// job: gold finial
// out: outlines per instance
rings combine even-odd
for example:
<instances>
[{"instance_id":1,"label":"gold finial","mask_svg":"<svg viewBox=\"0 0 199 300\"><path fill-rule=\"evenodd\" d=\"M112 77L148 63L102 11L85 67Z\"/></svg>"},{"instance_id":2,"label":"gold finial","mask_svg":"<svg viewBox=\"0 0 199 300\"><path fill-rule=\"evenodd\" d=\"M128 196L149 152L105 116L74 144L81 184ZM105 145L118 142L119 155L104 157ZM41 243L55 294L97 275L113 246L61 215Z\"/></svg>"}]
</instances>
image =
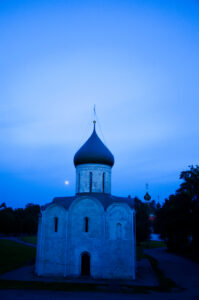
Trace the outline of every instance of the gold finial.
<instances>
[{"instance_id":1,"label":"gold finial","mask_svg":"<svg viewBox=\"0 0 199 300\"><path fill-rule=\"evenodd\" d=\"M94 126L94 130L95 130L96 118L96 108L95 104L93 110L94 114L94 118L93 122Z\"/></svg>"},{"instance_id":2,"label":"gold finial","mask_svg":"<svg viewBox=\"0 0 199 300\"><path fill-rule=\"evenodd\" d=\"M94 126L93 130L95 131L95 129L96 121L94 120L93 122Z\"/></svg>"}]
</instances>

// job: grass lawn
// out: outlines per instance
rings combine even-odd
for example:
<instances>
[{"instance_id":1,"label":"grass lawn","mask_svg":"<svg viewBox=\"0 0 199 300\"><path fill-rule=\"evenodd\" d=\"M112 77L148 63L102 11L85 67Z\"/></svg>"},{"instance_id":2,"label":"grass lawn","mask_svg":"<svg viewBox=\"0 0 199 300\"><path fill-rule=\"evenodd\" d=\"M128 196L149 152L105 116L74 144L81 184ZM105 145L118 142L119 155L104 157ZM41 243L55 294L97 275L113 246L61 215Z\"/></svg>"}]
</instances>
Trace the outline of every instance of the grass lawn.
<instances>
[{"instance_id":1,"label":"grass lawn","mask_svg":"<svg viewBox=\"0 0 199 300\"><path fill-rule=\"evenodd\" d=\"M153 241L149 240L151 241L146 241L141 243L141 246L146 249L157 248L167 247L166 243L163 241Z\"/></svg>"},{"instance_id":2,"label":"grass lawn","mask_svg":"<svg viewBox=\"0 0 199 300\"><path fill-rule=\"evenodd\" d=\"M35 259L36 249L13 241L0 239L0 274L7 272L22 266L34 259Z\"/></svg>"},{"instance_id":3,"label":"grass lawn","mask_svg":"<svg viewBox=\"0 0 199 300\"><path fill-rule=\"evenodd\" d=\"M30 261L35 259L36 249L33 247L27 246L13 241L0 239L0 274L13 270L24 265ZM109 290L107 284L98 284L68 283L50 283L30 282L16 281L0 280L0 289L10 288L29 289L41 289L58 290L81 291L100 291L105 289ZM143 249L146 247L145 243L140 244L142 245L137 246L137 259L147 258L150 262L153 269L158 279L159 283L159 287L149 287L139 286L129 287L129 292L138 293L146 293L150 291L169 291L176 286L174 282L165 276L159 268L157 260L150 256L143 253ZM150 242L148 246L152 248L156 247L165 246L163 242ZM32 243L36 243L36 237L34 236L24 237L23 240ZM121 284L121 291L127 292L126 291Z\"/></svg>"},{"instance_id":4,"label":"grass lawn","mask_svg":"<svg viewBox=\"0 0 199 300\"><path fill-rule=\"evenodd\" d=\"M139 260L144 258L148 258L143 252L144 249L148 249L157 248L167 247L165 243L166 242L160 241L144 241L146 242L141 242L140 244L136 246L136 260L138 260L139 262Z\"/></svg>"},{"instance_id":5,"label":"grass lawn","mask_svg":"<svg viewBox=\"0 0 199 300\"><path fill-rule=\"evenodd\" d=\"M26 237L21 237L20 239L25 242L32 243L30 244L35 244L36 246L37 242L37 236L24 236Z\"/></svg>"},{"instance_id":6,"label":"grass lawn","mask_svg":"<svg viewBox=\"0 0 199 300\"><path fill-rule=\"evenodd\" d=\"M143 248L140 244L139 246L136 246L136 260L139 261L144 258L147 258L145 254L143 252Z\"/></svg>"}]
</instances>

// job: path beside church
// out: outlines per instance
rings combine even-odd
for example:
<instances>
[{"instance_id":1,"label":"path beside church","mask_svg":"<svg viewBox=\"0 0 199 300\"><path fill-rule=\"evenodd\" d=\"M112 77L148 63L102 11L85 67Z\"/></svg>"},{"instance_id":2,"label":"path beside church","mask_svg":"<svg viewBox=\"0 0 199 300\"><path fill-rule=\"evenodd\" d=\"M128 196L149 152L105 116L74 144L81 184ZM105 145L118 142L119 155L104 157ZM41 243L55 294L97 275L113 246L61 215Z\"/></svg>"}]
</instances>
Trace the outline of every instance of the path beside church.
<instances>
[{"instance_id":1,"label":"path beside church","mask_svg":"<svg viewBox=\"0 0 199 300\"><path fill-rule=\"evenodd\" d=\"M100 299L105 300L162 300L199 300L198 296L190 295L186 293L161 293L139 294L132 294L110 293L104 293L82 292L66 292L52 291L48 291L40 290L42 291L34 290L0 290L0 299L3 300L22 300L20 299L37 300L39 299L46 300L96 300Z\"/></svg>"},{"instance_id":2,"label":"path beside church","mask_svg":"<svg viewBox=\"0 0 199 300\"><path fill-rule=\"evenodd\" d=\"M72 300L81 299L104 299L102 300L109 299L125 299L137 299L141 300L160 299L178 300L189 299L199 299L199 264L195 263L188 259L166 252L166 248L157 248L153 249L145 250L146 254L153 256L159 263L159 268L163 271L166 276L170 278L177 283L178 287L179 286L185 289L179 292L163 293L137 294L104 293L100 293L66 292L53 291L35 290L34 291L28 290L0 290L0 299L4 300L13 299L17 300L22 298L25 299L34 300L42 298L44 300L48 300L55 299L59 300L66 299L74 299Z\"/></svg>"},{"instance_id":3,"label":"path beside church","mask_svg":"<svg viewBox=\"0 0 199 300\"><path fill-rule=\"evenodd\" d=\"M185 289L184 292L180 293L182 298L184 296L185 298L180 299L199 299L199 264L192 261L183 257L167 252L167 248L155 248L146 250L145 249L145 253L150 255L156 259L159 263L159 267L163 272L165 276L175 281L178 286ZM173 299L178 299L177 297Z\"/></svg>"}]
</instances>

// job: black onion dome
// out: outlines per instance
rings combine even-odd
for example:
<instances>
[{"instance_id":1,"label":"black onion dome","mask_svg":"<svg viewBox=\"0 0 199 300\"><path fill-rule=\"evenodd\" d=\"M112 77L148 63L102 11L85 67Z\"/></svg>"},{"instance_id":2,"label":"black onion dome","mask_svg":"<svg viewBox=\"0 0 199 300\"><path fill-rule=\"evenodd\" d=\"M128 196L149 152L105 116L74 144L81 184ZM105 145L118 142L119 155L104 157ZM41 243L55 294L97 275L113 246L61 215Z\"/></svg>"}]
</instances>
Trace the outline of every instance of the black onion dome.
<instances>
[{"instance_id":1,"label":"black onion dome","mask_svg":"<svg viewBox=\"0 0 199 300\"><path fill-rule=\"evenodd\" d=\"M77 152L74 157L74 165L76 166L82 164L94 163L99 164L103 164L108 165L112 167L114 163L114 157L107 147L104 144L100 139L97 134L95 130L95 126L92 134L88 140L85 143Z\"/></svg>"}]
</instances>

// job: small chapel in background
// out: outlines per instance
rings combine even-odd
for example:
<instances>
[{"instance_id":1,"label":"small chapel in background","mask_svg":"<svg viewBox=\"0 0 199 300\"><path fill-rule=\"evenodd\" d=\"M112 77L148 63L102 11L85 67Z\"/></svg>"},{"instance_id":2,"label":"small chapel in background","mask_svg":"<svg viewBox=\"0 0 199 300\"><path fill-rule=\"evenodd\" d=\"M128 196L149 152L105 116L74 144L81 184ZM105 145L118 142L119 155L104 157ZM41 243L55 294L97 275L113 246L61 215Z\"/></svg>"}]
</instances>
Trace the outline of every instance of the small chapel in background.
<instances>
[{"instance_id":1,"label":"small chapel in background","mask_svg":"<svg viewBox=\"0 0 199 300\"><path fill-rule=\"evenodd\" d=\"M114 196L111 193L111 178L112 168L114 164L114 157L98 136L96 132L94 120L94 126L93 131L90 137L74 156L74 163L76 170L76 195L69 197L55 197L52 202L47 204L41 208L41 214L39 220L36 265L36 273L40 276L53 276L74 277L89 276L93 278L110 279L118 278L125 279L135 279L135 213L133 199Z\"/></svg>"}]
</instances>

